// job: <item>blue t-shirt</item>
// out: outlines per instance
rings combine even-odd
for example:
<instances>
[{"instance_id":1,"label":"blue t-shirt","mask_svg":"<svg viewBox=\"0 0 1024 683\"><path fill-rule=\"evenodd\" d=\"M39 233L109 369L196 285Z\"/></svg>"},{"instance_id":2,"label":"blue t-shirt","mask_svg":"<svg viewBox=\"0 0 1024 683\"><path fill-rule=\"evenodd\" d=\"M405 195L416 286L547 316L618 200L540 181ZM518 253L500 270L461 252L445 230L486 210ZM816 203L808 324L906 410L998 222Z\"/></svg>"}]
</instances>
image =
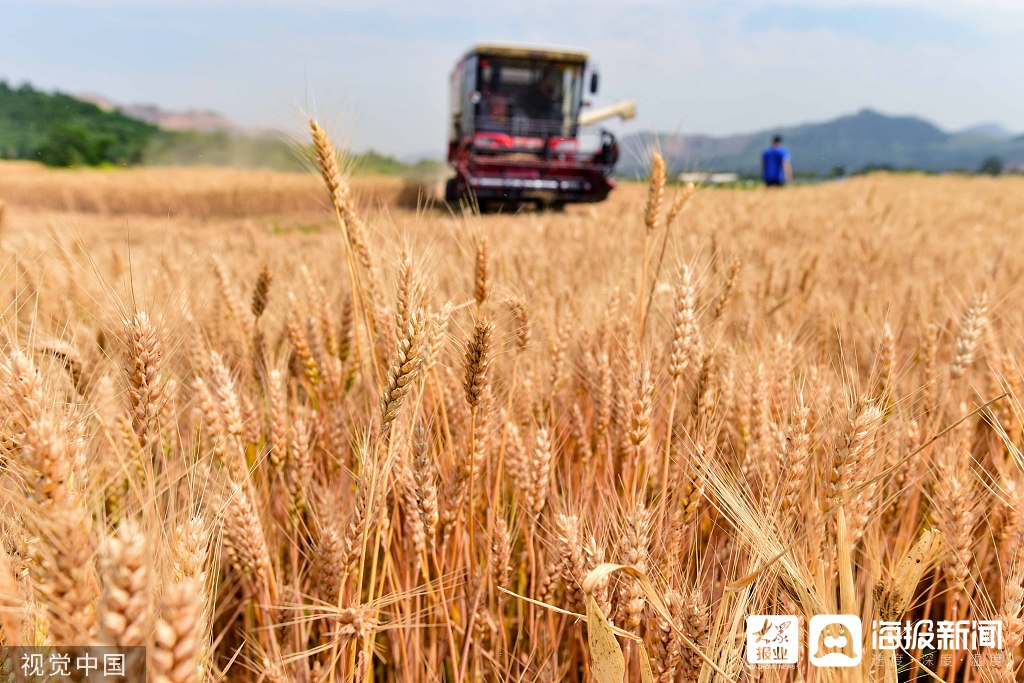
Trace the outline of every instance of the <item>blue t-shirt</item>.
<instances>
[{"instance_id":1,"label":"blue t-shirt","mask_svg":"<svg viewBox=\"0 0 1024 683\"><path fill-rule=\"evenodd\" d=\"M762 155L763 169L763 180L767 182L785 183L786 179L784 164L789 158L789 152L783 147L779 146L777 147L769 147L765 149Z\"/></svg>"}]
</instances>

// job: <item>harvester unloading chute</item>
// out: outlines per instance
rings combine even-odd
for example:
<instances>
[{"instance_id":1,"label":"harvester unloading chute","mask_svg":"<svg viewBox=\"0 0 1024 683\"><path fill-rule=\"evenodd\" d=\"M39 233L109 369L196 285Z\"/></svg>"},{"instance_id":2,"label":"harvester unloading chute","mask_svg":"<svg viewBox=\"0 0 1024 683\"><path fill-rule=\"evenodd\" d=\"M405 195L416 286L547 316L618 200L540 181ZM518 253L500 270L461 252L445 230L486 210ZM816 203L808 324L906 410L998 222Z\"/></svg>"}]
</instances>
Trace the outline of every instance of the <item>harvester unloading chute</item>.
<instances>
[{"instance_id":1,"label":"harvester unloading chute","mask_svg":"<svg viewBox=\"0 0 1024 683\"><path fill-rule=\"evenodd\" d=\"M625 100L609 106L583 113L579 117L579 126L589 126L610 119L617 117L624 121L630 120L636 117L636 105L634 101L630 100Z\"/></svg>"}]
</instances>

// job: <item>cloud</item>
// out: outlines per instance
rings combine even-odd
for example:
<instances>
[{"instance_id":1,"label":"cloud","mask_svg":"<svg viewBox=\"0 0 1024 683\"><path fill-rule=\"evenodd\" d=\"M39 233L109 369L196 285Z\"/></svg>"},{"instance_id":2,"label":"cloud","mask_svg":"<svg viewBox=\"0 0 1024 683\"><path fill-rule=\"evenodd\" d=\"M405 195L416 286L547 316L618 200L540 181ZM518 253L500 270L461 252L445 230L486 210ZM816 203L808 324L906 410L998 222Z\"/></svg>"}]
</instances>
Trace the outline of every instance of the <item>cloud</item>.
<instances>
[{"instance_id":1,"label":"cloud","mask_svg":"<svg viewBox=\"0 0 1024 683\"><path fill-rule=\"evenodd\" d=\"M943 18L1002 32L1024 27L1024 3L1019 0L844 0L736 0L730 3L717 3L710 0L506 0L500 3L466 3L461 0L434 0L430 2L415 0L5 0L9 3L73 7L124 8L129 9L154 8L178 10L193 10L197 8L284 9L295 12L369 12L407 17L430 16L457 19L472 15L482 21L496 14L529 17L542 12L557 15L562 20L547 28L557 29L594 16L607 20L636 12L648 13L653 16L698 17L703 14L716 15L731 13L742 15L749 12L794 9L817 11L827 10L917 12L921 15Z\"/></svg>"},{"instance_id":2,"label":"cloud","mask_svg":"<svg viewBox=\"0 0 1024 683\"><path fill-rule=\"evenodd\" d=\"M968 25L982 26L988 29L1001 31L1024 24L1024 4L1018 0L972 0L968 2L963 0L742 0L743 4L757 6L766 9L777 7L798 7L814 10L841 9L845 10L908 11L918 12L923 15L958 21Z\"/></svg>"},{"instance_id":3,"label":"cloud","mask_svg":"<svg viewBox=\"0 0 1024 683\"><path fill-rule=\"evenodd\" d=\"M437 0L432 3L421 3L414 0L20 0L21 4L37 4L150 6L214 5L223 6L250 7L255 5L321 9L340 9L401 8L411 11L432 7L452 10L465 9L467 5L457 0ZM802 5L820 8L831 7L856 7L907 8L963 14L975 14L979 12L1004 12L1014 14L1024 14L1024 6L1017 0L911 0L741 0L735 4L770 6ZM558 0L551 2L534 0L507 0L503 5L526 9L555 6L563 8L584 7L605 9L626 6L657 5L679 7L689 10L705 10L713 4L708 0Z\"/></svg>"},{"instance_id":4,"label":"cloud","mask_svg":"<svg viewBox=\"0 0 1024 683\"><path fill-rule=\"evenodd\" d=\"M0 67L9 78L74 91L94 90L121 101L152 101L168 107L210 107L250 126L293 124L298 110L311 106L343 118L356 146L401 152L444 147L448 72L466 46L488 40L572 46L588 50L602 69L602 93L596 105L626 98L637 99L640 116L629 128L726 133L834 116L869 106L893 113L918 113L951 128L993 118L1016 128L1024 117L1024 96L1005 85L1005 74L1024 70L1024 55L999 33L1024 18L1024 6L1002 0L980 0L966 9L959 2L909 0L735 0L729 4L705 0L507 0L501 3L419 2L379 0L6 0L21 20L0 29ZM53 47L41 53L31 39L46 27Z\"/></svg>"}]
</instances>

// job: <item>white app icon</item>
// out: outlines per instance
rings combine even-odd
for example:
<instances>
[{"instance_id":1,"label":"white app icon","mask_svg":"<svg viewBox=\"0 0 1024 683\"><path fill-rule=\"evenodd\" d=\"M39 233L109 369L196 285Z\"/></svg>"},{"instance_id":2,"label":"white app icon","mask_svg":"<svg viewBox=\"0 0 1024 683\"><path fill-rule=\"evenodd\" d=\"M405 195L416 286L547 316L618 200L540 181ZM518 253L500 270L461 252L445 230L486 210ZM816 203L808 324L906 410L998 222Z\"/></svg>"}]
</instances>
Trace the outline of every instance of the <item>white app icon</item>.
<instances>
[{"instance_id":1,"label":"white app icon","mask_svg":"<svg viewBox=\"0 0 1024 683\"><path fill-rule=\"evenodd\" d=\"M858 665L861 661L863 652L863 640L862 625L858 616L846 614L813 615L809 623L808 648L810 664L820 667L850 667Z\"/></svg>"},{"instance_id":2,"label":"white app icon","mask_svg":"<svg viewBox=\"0 0 1024 683\"><path fill-rule=\"evenodd\" d=\"M795 664L798 659L798 649L799 631L797 617L792 615L749 615L746 619L746 661L753 665Z\"/></svg>"}]
</instances>

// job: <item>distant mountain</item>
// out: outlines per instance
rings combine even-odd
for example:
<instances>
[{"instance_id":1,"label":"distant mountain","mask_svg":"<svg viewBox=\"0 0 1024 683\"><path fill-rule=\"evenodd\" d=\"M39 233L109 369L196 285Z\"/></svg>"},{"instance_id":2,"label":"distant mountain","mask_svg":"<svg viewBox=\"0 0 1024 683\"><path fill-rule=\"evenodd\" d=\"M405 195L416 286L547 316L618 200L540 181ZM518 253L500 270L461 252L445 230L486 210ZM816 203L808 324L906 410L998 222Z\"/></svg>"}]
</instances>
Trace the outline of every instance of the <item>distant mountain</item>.
<instances>
[{"instance_id":1,"label":"distant mountain","mask_svg":"<svg viewBox=\"0 0 1024 683\"><path fill-rule=\"evenodd\" d=\"M810 123L751 133L721 137L702 135L677 135L646 132L626 136L621 140L624 152L617 172L628 177L645 175L650 148L659 148L673 170L732 171L749 174L759 173L760 153L774 134L781 134L792 155L794 172L827 175L841 169L848 173L871 167L912 168L933 171L976 170L987 157L998 156L1007 164L1024 163L1024 138L1009 139L975 130L950 133L921 118L909 116L890 116L867 108L857 113L821 123Z\"/></svg>"},{"instance_id":2,"label":"distant mountain","mask_svg":"<svg viewBox=\"0 0 1024 683\"><path fill-rule=\"evenodd\" d=\"M992 122L987 122L974 125L957 132L960 134L991 137L1003 140L1010 140L1018 135L998 123Z\"/></svg>"},{"instance_id":3,"label":"distant mountain","mask_svg":"<svg viewBox=\"0 0 1024 683\"><path fill-rule=\"evenodd\" d=\"M241 129L233 122L217 112L206 110L191 110L179 111L167 110L153 104L136 104L124 105L118 104L101 95L90 93L74 95L78 99L92 103L105 111L118 111L127 116L150 124L165 130L178 131L223 132L240 133Z\"/></svg>"}]
</instances>

